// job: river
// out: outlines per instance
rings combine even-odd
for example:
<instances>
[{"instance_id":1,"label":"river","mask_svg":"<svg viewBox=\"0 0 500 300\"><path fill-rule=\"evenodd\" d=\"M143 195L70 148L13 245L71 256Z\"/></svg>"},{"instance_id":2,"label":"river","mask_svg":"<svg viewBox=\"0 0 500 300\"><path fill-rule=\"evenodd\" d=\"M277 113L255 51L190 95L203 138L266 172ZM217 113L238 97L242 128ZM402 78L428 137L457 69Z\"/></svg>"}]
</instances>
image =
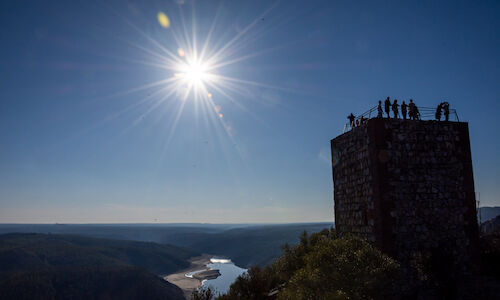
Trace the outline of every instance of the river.
<instances>
[{"instance_id":1,"label":"river","mask_svg":"<svg viewBox=\"0 0 500 300\"><path fill-rule=\"evenodd\" d=\"M211 263L206 266L212 270L219 270L221 275L217 278L208 280L204 280L201 288L208 287L212 288L216 293L224 293L228 292L230 286L236 279L240 275L246 272L248 270L237 266L229 259L223 258L225 259L217 258L210 258Z\"/></svg>"}]
</instances>

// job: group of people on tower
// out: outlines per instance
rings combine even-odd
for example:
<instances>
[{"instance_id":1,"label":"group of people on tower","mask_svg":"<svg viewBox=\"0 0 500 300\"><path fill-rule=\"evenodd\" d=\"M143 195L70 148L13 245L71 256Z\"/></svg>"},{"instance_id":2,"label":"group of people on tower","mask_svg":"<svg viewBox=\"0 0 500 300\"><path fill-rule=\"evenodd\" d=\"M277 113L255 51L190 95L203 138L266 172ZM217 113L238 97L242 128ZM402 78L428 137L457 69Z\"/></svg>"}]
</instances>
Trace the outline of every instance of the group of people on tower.
<instances>
[{"instance_id":1,"label":"group of people on tower","mask_svg":"<svg viewBox=\"0 0 500 300\"><path fill-rule=\"evenodd\" d=\"M377 112L377 118L383 118L384 110L388 118L392 118L391 117L390 113L392 109L393 118L399 118L399 108L401 109L401 113L403 120L407 120L407 115L410 120L420 120L421 116L418 108L413 101L413 99L409 99L409 103L407 104L403 100L400 106L398 103L396 98L392 103L389 96L387 97L382 108L382 101L380 100L378 101ZM449 115L450 111L448 102L443 102L438 105L436 109L435 116L436 120L441 121L441 115L444 113L445 121L449 121ZM368 119L362 116L358 119L351 113L348 117L350 124L351 128L358 126L366 122Z\"/></svg>"},{"instance_id":2,"label":"group of people on tower","mask_svg":"<svg viewBox=\"0 0 500 300\"><path fill-rule=\"evenodd\" d=\"M420 120L420 114L417 107L414 103L412 99L410 99L408 105L403 100L400 106L396 99L391 103L390 97L387 97L384 103L384 108L388 118L390 118L390 114L391 108L393 112L394 118L399 118L399 105L401 108L401 113L404 120L408 119L407 118L407 113L410 120ZM382 102L383 101L379 100L377 108L378 116L377 114L378 119L383 117Z\"/></svg>"}]
</instances>

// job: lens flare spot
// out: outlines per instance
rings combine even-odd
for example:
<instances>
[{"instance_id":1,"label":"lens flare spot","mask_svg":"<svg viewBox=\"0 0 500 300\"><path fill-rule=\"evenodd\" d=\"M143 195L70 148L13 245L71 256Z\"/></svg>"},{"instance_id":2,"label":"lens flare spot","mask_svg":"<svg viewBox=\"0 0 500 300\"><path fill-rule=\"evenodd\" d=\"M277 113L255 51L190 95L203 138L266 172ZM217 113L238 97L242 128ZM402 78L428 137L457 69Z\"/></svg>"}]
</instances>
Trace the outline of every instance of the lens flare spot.
<instances>
[{"instance_id":1,"label":"lens flare spot","mask_svg":"<svg viewBox=\"0 0 500 300\"><path fill-rule=\"evenodd\" d=\"M216 104L214 108L217 113L220 113L221 109L221 106L217 105Z\"/></svg>"},{"instance_id":2,"label":"lens flare spot","mask_svg":"<svg viewBox=\"0 0 500 300\"><path fill-rule=\"evenodd\" d=\"M208 93L207 97L210 98L212 98L212 94L210 93Z\"/></svg>"},{"instance_id":3,"label":"lens flare spot","mask_svg":"<svg viewBox=\"0 0 500 300\"><path fill-rule=\"evenodd\" d=\"M184 57L185 55L185 53L183 49L182 48L178 48L177 51L177 52L180 57Z\"/></svg>"},{"instance_id":4,"label":"lens flare spot","mask_svg":"<svg viewBox=\"0 0 500 300\"><path fill-rule=\"evenodd\" d=\"M220 118L223 118L223 114L221 113L218 114Z\"/></svg>"},{"instance_id":5,"label":"lens flare spot","mask_svg":"<svg viewBox=\"0 0 500 300\"><path fill-rule=\"evenodd\" d=\"M158 21L161 26L165 28L169 28L170 26L170 21L166 14L162 12L159 12L157 16Z\"/></svg>"}]
</instances>

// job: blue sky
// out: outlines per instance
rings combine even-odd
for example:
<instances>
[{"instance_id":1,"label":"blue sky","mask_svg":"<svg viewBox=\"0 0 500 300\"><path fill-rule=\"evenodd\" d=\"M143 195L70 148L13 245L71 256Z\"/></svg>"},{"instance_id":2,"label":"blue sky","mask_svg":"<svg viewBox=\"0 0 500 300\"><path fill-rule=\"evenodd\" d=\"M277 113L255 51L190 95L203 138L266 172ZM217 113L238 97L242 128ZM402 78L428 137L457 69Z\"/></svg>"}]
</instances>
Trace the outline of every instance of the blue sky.
<instances>
[{"instance_id":1,"label":"blue sky","mask_svg":"<svg viewBox=\"0 0 500 300\"><path fill-rule=\"evenodd\" d=\"M220 223L263 222L332 221L333 217L333 186L329 161L329 140L342 132L348 114L364 112L381 98L414 99L419 106L433 106L445 99L457 110L461 119L469 122L476 189L484 206L500 205L499 187L500 145L498 118L500 111L500 34L499 1L280 1L186 1L3 1L0 5L0 140L0 222L216 222ZM194 88L187 97L183 97L186 86L173 86L176 90L169 98L167 85L145 86L174 76L175 71L162 66L162 56L180 62L192 54L192 32L196 34L197 48L200 52L213 25L213 30L207 46L207 54L222 49L219 62L228 64L213 70L215 75L231 79L230 83L218 82L219 89L206 87L211 97L195 97ZM162 27L157 18L160 11L169 17L170 27ZM179 47L187 53L185 57L179 56Z\"/></svg>"}]
</instances>

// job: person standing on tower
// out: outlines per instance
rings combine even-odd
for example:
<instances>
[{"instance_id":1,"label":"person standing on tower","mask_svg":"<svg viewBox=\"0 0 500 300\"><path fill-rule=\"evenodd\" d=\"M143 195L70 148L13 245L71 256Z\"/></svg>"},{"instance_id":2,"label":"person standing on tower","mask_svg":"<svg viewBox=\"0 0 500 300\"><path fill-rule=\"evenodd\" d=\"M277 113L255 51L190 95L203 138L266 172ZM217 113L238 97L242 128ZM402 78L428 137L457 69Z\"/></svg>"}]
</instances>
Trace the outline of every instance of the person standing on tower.
<instances>
[{"instance_id":1,"label":"person standing on tower","mask_svg":"<svg viewBox=\"0 0 500 300\"><path fill-rule=\"evenodd\" d=\"M415 120L417 116L417 113L416 106L411 98L409 101L408 109L409 107L409 116L410 120Z\"/></svg>"},{"instance_id":2,"label":"person standing on tower","mask_svg":"<svg viewBox=\"0 0 500 300\"><path fill-rule=\"evenodd\" d=\"M387 113L387 118L390 118L390 108L391 106L390 97L387 97L384 103L385 109L386 115Z\"/></svg>"},{"instance_id":3,"label":"person standing on tower","mask_svg":"<svg viewBox=\"0 0 500 300\"><path fill-rule=\"evenodd\" d=\"M395 99L392 105L392 108L394 115L395 120L397 117L398 119L398 108L399 106L397 102L397 99Z\"/></svg>"},{"instance_id":4,"label":"person standing on tower","mask_svg":"<svg viewBox=\"0 0 500 300\"><path fill-rule=\"evenodd\" d=\"M380 101L379 99L377 109L378 115L377 113L377 118L382 118L383 116L383 112L381 99Z\"/></svg>"},{"instance_id":5,"label":"person standing on tower","mask_svg":"<svg viewBox=\"0 0 500 300\"><path fill-rule=\"evenodd\" d=\"M403 99L401 106L401 111L403 119L406 120L407 114L407 105Z\"/></svg>"},{"instance_id":6,"label":"person standing on tower","mask_svg":"<svg viewBox=\"0 0 500 300\"><path fill-rule=\"evenodd\" d=\"M442 104L445 118L445 121L449 121L449 103L447 102L445 102Z\"/></svg>"},{"instance_id":7,"label":"person standing on tower","mask_svg":"<svg viewBox=\"0 0 500 300\"><path fill-rule=\"evenodd\" d=\"M350 123L351 130L353 128L355 123L354 124L355 116L351 113L347 118L349 119Z\"/></svg>"},{"instance_id":8,"label":"person standing on tower","mask_svg":"<svg viewBox=\"0 0 500 300\"><path fill-rule=\"evenodd\" d=\"M414 110L415 110L414 114L414 118L417 120L418 120L422 119L420 118L420 114L417 106L415 106Z\"/></svg>"},{"instance_id":9,"label":"person standing on tower","mask_svg":"<svg viewBox=\"0 0 500 300\"><path fill-rule=\"evenodd\" d=\"M442 109L443 103L441 103L437 106L435 114L435 119L438 121L440 121Z\"/></svg>"}]
</instances>

